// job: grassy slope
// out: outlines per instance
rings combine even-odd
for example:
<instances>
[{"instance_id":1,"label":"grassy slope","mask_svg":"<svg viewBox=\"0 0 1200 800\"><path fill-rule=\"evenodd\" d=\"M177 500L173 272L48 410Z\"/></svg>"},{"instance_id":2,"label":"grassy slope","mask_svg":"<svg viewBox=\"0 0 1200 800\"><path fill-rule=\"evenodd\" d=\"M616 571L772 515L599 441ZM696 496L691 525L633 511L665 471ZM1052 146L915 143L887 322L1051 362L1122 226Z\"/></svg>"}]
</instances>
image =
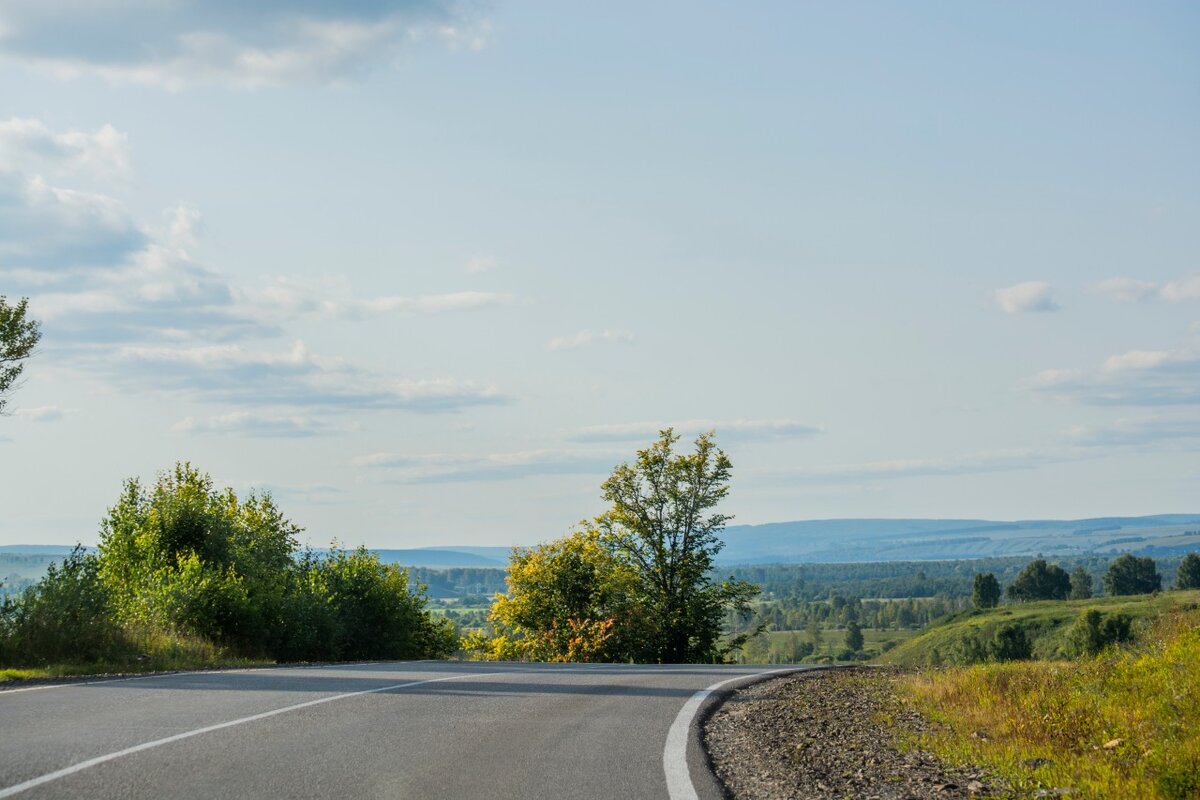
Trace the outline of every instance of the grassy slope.
<instances>
[{"instance_id":1,"label":"grassy slope","mask_svg":"<svg viewBox=\"0 0 1200 800\"><path fill-rule=\"evenodd\" d=\"M1150 611L1171 606L1163 597L1142 602L1144 626L1139 642L1076 662L1050 661L1011 662L924 672L907 678L908 697L935 725L915 743L951 762L987 766L1013 790L1004 796L1024 798L1060 795L1099 800L1186 800L1200 797L1200 609L1169 611L1154 621L1147 618Z\"/></svg>"},{"instance_id":2,"label":"grassy slope","mask_svg":"<svg viewBox=\"0 0 1200 800\"><path fill-rule=\"evenodd\" d=\"M1007 622L1020 622L1032 636L1034 658L1051 659L1064 657L1067 632L1083 610L1094 608L1106 614L1117 612L1127 614L1135 620L1135 629L1173 610L1200 606L1200 590L1161 593L1157 595L1094 598L1088 600L1043 602L1006 605L984 612L965 612L935 623L919 635L905 641L876 659L877 663L911 667L920 667L948 659L955 649L955 643L976 631L988 639L997 627Z\"/></svg>"}]
</instances>

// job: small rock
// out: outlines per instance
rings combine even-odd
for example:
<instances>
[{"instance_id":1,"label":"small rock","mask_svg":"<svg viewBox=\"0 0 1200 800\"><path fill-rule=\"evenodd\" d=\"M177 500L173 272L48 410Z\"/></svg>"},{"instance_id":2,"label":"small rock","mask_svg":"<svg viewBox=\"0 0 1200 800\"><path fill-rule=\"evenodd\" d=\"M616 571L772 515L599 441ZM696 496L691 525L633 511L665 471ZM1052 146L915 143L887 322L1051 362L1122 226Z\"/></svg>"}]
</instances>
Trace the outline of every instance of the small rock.
<instances>
[{"instance_id":1,"label":"small rock","mask_svg":"<svg viewBox=\"0 0 1200 800\"><path fill-rule=\"evenodd\" d=\"M991 738L987 732L983 730L977 730L971 734L973 738L986 741Z\"/></svg>"},{"instance_id":2,"label":"small rock","mask_svg":"<svg viewBox=\"0 0 1200 800\"><path fill-rule=\"evenodd\" d=\"M983 783L977 780L971 780L967 785L967 789L970 794L975 795L980 794L985 791L985 787Z\"/></svg>"},{"instance_id":3,"label":"small rock","mask_svg":"<svg viewBox=\"0 0 1200 800\"><path fill-rule=\"evenodd\" d=\"M1120 738L1115 738L1102 745L1102 749L1107 750L1113 750L1121 746L1124 742L1124 740Z\"/></svg>"}]
</instances>

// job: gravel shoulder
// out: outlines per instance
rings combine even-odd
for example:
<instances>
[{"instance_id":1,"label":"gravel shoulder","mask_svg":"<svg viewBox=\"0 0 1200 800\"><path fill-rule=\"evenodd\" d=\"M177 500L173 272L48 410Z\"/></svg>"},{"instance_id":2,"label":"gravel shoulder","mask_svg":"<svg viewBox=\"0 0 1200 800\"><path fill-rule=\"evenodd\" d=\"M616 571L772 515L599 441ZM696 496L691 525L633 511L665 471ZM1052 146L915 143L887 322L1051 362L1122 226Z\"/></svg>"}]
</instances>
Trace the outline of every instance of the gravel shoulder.
<instances>
[{"instance_id":1,"label":"gravel shoulder","mask_svg":"<svg viewBox=\"0 0 1200 800\"><path fill-rule=\"evenodd\" d=\"M857 800L940 800L990 795L987 776L979 770L950 768L930 754L896 746L897 735L926 731L928 722L900 700L895 688L896 675L887 671L859 668L803 672L765 681L735 691L703 725L703 739L717 777L733 800L767 798L782 800L853 798Z\"/></svg>"}]
</instances>

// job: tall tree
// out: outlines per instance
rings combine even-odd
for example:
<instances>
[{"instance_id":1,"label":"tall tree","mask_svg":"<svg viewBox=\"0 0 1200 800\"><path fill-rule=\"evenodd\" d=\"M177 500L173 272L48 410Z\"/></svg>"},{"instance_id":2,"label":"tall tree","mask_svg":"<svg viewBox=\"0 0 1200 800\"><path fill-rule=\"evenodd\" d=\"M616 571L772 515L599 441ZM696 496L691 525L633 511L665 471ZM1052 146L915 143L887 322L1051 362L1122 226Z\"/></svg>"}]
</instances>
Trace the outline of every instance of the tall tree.
<instances>
[{"instance_id":1,"label":"tall tree","mask_svg":"<svg viewBox=\"0 0 1200 800\"><path fill-rule=\"evenodd\" d=\"M1001 597L1001 588L993 573L978 573L974 576L972 598L974 606L979 609L989 609L997 606Z\"/></svg>"},{"instance_id":2,"label":"tall tree","mask_svg":"<svg viewBox=\"0 0 1200 800\"><path fill-rule=\"evenodd\" d=\"M1195 589L1200 588L1200 556L1193 552L1184 556L1178 567L1176 581L1176 589Z\"/></svg>"},{"instance_id":3,"label":"tall tree","mask_svg":"<svg viewBox=\"0 0 1200 800\"><path fill-rule=\"evenodd\" d=\"M28 298L23 298L15 305L8 304L6 297L0 294L0 414L4 411L7 401L7 397L21 375L25 366L24 362L34 351L40 339L40 323L28 317L27 312Z\"/></svg>"},{"instance_id":4,"label":"tall tree","mask_svg":"<svg viewBox=\"0 0 1200 800\"><path fill-rule=\"evenodd\" d=\"M1008 588L1009 598L1018 601L1055 600L1067 599L1071 586L1069 575L1057 564L1048 565L1044 559L1036 559L1027 565Z\"/></svg>"},{"instance_id":5,"label":"tall tree","mask_svg":"<svg viewBox=\"0 0 1200 800\"><path fill-rule=\"evenodd\" d=\"M677 453L673 450L680 437L667 427L650 447L638 452L634 464L620 464L602 485L602 496L612 506L596 520L608 548L638 574L652 630L641 660L667 663L702 662L720 659L742 642L720 643L725 609L748 610L748 601L760 591L752 584L731 580L714 583L711 577L715 557L724 545L718 535L731 516L713 510L728 495L732 464L724 452L715 445L713 432L702 433L695 441L693 453Z\"/></svg>"},{"instance_id":6,"label":"tall tree","mask_svg":"<svg viewBox=\"0 0 1200 800\"><path fill-rule=\"evenodd\" d=\"M1111 595L1131 595L1152 593L1161 589L1161 576L1158 572L1155 561L1150 557L1136 557L1129 553L1125 553L1112 562L1103 579L1106 591Z\"/></svg>"},{"instance_id":7,"label":"tall tree","mask_svg":"<svg viewBox=\"0 0 1200 800\"><path fill-rule=\"evenodd\" d=\"M1070 599L1090 599L1093 595L1093 590L1094 580L1092 576L1084 566L1080 565L1070 574Z\"/></svg>"}]
</instances>

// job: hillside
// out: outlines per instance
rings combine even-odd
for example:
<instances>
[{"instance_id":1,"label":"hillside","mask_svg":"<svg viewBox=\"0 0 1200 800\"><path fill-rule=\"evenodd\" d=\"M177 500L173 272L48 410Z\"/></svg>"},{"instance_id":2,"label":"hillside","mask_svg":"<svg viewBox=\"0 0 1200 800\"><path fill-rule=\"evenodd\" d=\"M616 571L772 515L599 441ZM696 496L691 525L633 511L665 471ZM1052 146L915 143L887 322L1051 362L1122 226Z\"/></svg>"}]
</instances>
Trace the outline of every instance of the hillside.
<instances>
[{"instance_id":1,"label":"hillside","mask_svg":"<svg viewBox=\"0 0 1200 800\"><path fill-rule=\"evenodd\" d=\"M958 663L965 643L971 640L990 639L999 627L1007 623L1019 623L1031 639L1034 658L1053 659L1066 656L1067 632L1084 610L1096 609L1107 615L1121 613L1133 618L1135 630L1172 611L1200 607L1200 590L1166 592L1155 595L1104 597L1085 600L1056 601L1003 605L987 611L969 611L938 621L919 634L903 642L876 659L876 663L910 667Z\"/></svg>"},{"instance_id":2,"label":"hillside","mask_svg":"<svg viewBox=\"0 0 1200 800\"><path fill-rule=\"evenodd\" d=\"M752 564L818 562L875 562L905 560L951 560L1001 556L1111 554L1128 551L1153 556L1180 554L1200 547L1200 514L1166 514L1140 517L1109 517L1072 520L1035 520L1001 521L961 519L846 519L801 521L729 526L724 533L726 545L718 560L724 564Z\"/></svg>"}]
</instances>

